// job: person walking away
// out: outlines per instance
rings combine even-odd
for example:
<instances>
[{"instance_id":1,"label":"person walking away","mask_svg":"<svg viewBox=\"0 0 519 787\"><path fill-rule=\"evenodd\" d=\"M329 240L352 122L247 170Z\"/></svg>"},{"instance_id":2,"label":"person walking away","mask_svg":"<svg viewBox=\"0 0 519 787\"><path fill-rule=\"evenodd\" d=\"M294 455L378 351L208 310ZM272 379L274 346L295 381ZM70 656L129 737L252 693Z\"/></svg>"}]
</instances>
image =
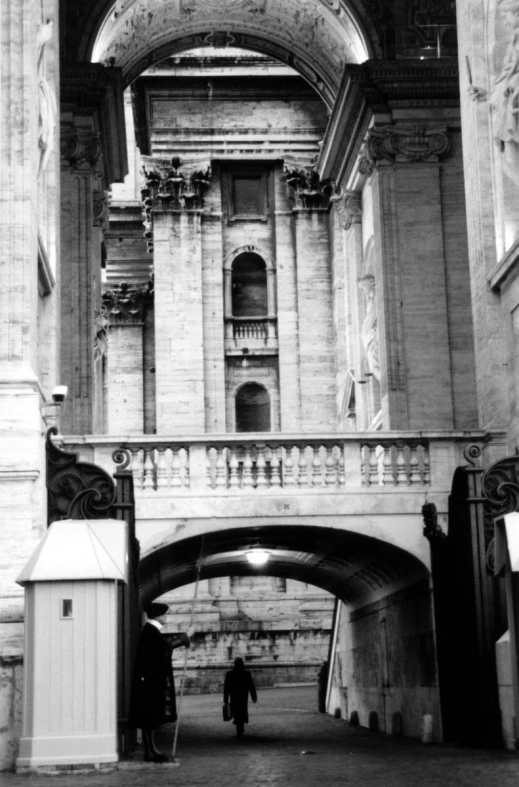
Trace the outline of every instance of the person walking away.
<instances>
[{"instance_id":1,"label":"person walking away","mask_svg":"<svg viewBox=\"0 0 519 787\"><path fill-rule=\"evenodd\" d=\"M233 722L236 726L236 733L239 738L244 734L244 725L249 722L248 711L248 699L249 695L255 704L257 700L257 695L253 680L250 672L245 669L243 658L237 657L234 662L234 668L226 673L224 684L224 704L230 701Z\"/></svg>"},{"instance_id":2,"label":"person walking away","mask_svg":"<svg viewBox=\"0 0 519 787\"><path fill-rule=\"evenodd\" d=\"M162 763L168 761L168 757L157 750L154 739L154 731L160 725L167 722L174 722L177 718L175 692L171 659L172 649L184 645L189 647L189 638L185 633L166 638L161 633L169 606L154 602L143 607L148 619L141 631L135 660L128 722L130 727L141 728L144 750L144 758L145 762Z\"/></svg>"}]
</instances>

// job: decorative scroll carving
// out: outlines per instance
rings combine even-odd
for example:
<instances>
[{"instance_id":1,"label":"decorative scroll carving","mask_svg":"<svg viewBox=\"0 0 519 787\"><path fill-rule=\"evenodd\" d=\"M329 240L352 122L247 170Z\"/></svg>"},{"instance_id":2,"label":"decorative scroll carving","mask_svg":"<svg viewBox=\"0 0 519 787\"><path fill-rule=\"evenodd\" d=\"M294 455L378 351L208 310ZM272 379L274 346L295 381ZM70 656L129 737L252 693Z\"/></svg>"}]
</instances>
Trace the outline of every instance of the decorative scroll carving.
<instances>
[{"instance_id":1,"label":"decorative scroll carving","mask_svg":"<svg viewBox=\"0 0 519 787\"><path fill-rule=\"evenodd\" d=\"M482 478L482 491L492 508L493 517L501 516L519 510L519 455L513 455L497 462L485 472Z\"/></svg>"},{"instance_id":2,"label":"decorative scroll carving","mask_svg":"<svg viewBox=\"0 0 519 787\"><path fill-rule=\"evenodd\" d=\"M121 282L114 288L108 289L104 291L102 296L103 306L103 313L110 323L137 323L142 322L144 306L150 303L153 298L153 280L151 279L146 285L139 287L132 287L126 282Z\"/></svg>"},{"instance_id":3,"label":"decorative scroll carving","mask_svg":"<svg viewBox=\"0 0 519 787\"><path fill-rule=\"evenodd\" d=\"M340 194L332 196L330 201L335 203L336 209L339 215L339 223L342 228L347 230L354 224L362 222L362 202L360 193L349 191L345 191Z\"/></svg>"},{"instance_id":4,"label":"decorative scroll carving","mask_svg":"<svg viewBox=\"0 0 519 787\"><path fill-rule=\"evenodd\" d=\"M445 128L428 129L423 126L401 127L388 125L380 127L369 129L367 144L370 158L376 161L386 160L392 162L396 160L402 160L413 162L435 161L450 149L450 142Z\"/></svg>"},{"instance_id":5,"label":"decorative scroll carving","mask_svg":"<svg viewBox=\"0 0 519 787\"><path fill-rule=\"evenodd\" d=\"M332 191L332 187L329 180L321 181L316 171L312 168L301 169L295 168L290 169L285 166L285 175L286 181L295 200L298 206L304 209L324 208L328 207Z\"/></svg>"},{"instance_id":6,"label":"decorative scroll carving","mask_svg":"<svg viewBox=\"0 0 519 787\"><path fill-rule=\"evenodd\" d=\"M67 164L75 169L87 167L95 168L99 163L101 156L101 146L98 132L93 131L77 129L62 131L60 146L61 159Z\"/></svg>"},{"instance_id":7,"label":"decorative scroll carving","mask_svg":"<svg viewBox=\"0 0 519 787\"><path fill-rule=\"evenodd\" d=\"M61 519L99 519L111 517L116 499L116 489L112 477L105 471L94 464L79 461L77 454L66 452L54 445L51 437L59 432L55 426L47 431L46 449L47 463L48 517L48 524ZM126 457L114 451L113 461L117 464L122 464Z\"/></svg>"},{"instance_id":8,"label":"decorative scroll carving","mask_svg":"<svg viewBox=\"0 0 519 787\"><path fill-rule=\"evenodd\" d=\"M438 518L436 505L433 503L425 503L422 507L422 513L424 525L423 535L430 541L437 539L444 539L448 536L442 529L438 522Z\"/></svg>"}]
</instances>

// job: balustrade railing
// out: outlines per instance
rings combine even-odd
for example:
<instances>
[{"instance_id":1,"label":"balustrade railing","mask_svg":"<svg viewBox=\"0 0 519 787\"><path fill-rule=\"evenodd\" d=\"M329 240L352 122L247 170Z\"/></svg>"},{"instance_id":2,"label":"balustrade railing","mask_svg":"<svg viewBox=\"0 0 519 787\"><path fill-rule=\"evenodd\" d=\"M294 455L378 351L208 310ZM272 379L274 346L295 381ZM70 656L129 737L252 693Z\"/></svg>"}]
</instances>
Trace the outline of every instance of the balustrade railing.
<instances>
[{"instance_id":1,"label":"balustrade railing","mask_svg":"<svg viewBox=\"0 0 519 787\"><path fill-rule=\"evenodd\" d=\"M154 435L135 436L124 438L93 436L63 438L64 447L83 450L83 457L98 463L112 473L122 458L133 474L135 490L144 492L166 490L185 495L258 493L281 490L291 494L310 492L317 494L344 492L361 488L369 492L426 488L436 485L444 489L449 487L455 467L468 461L463 452L476 442L485 443L489 438L483 433L372 433L335 435L286 435L269 433L240 435L205 435L175 440Z\"/></svg>"}]
</instances>

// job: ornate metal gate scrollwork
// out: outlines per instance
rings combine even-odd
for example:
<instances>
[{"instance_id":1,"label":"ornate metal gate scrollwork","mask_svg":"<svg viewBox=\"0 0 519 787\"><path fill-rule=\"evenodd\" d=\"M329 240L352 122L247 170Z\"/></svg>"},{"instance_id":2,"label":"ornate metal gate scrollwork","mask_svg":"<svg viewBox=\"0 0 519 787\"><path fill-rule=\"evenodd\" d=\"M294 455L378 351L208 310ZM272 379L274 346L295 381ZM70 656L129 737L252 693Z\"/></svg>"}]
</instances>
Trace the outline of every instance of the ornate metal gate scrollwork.
<instances>
[{"instance_id":1,"label":"ornate metal gate scrollwork","mask_svg":"<svg viewBox=\"0 0 519 787\"><path fill-rule=\"evenodd\" d=\"M114 506L116 502L116 486L112 477L98 465L79 461L77 454L67 452L57 447L52 440L52 435L57 435L58 431L56 427L51 427L47 433L46 449L47 457L48 524L61 519L95 519L108 518L114 515ZM120 472L128 466L130 458L126 449L117 449L112 457Z\"/></svg>"}]
</instances>

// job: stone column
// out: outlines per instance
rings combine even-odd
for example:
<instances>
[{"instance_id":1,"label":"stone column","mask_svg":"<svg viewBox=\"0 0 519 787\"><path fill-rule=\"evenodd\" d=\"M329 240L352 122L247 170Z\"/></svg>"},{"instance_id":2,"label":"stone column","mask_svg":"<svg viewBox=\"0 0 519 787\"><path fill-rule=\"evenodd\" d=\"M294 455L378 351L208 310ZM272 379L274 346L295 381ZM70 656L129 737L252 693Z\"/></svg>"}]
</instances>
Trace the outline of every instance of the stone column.
<instances>
[{"instance_id":1,"label":"stone column","mask_svg":"<svg viewBox=\"0 0 519 787\"><path fill-rule=\"evenodd\" d=\"M440 182L439 157L449 150L449 142L445 129L383 126L370 131L367 148L374 169L371 182L374 216L375 266L374 275L377 282L377 323L384 330L379 330L379 345L383 423L390 429L452 429L454 425L452 383Z\"/></svg>"},{"instance_id":2,"label":"stone column","mask_svg":"<svg viewBox=\"0 0 519 787\"><path fill-rule=\"evenodd\" d=\"M61 248L62 252L61 303L62 336L61 349L61 382L69 387L69 394L62 422L62 433L79 434L91 434L94 430L94 375L94 322L100 307L100 243L97 230L94 226L94 192L98 191L101 177L99 169L101 150L98 133L90 128L63 126L61 140L62 170L62 226Z\"/></svg>"},{"instance_id":3,"label":"stone column","mask_svg":"<svg viewBox=\"0 0 519 787\"><path fill-rule=\"evenodd\" d=\"M297 289L296 258L293 240L292 217L285 180L280 176L276 176L275 185L276 190L275 197L276 210L275 217L275 246L277 281L277 316L281 426L283 432L301 432L301 392L299 376L299 325L297 309Z\"/></svg>"},{"instance_id":4,"label":"stone column","mask_svg":"<svg viewBox=\"0 0 519 787\"><path fill-rule=\"evenodd\" d=\"M201 185L197 194L194 184L203 180L202 173L192 173L186 178L181 168L181 160L175 159L170 169L162 167L149 159L144 167L148 189L146 196L151 202L154 242L155 310L156 338L156 381L157 433L175 435L204 434L205 428L204 333L202 270L201 203Z\"/></svg>"},{"instance_id":5,"label":"stone column","mask_svg":"<svg viewBox=\"0 0 519 787\"><path fill-rule=\"evenodd\" d=\"M313 172L287 171L287 180L296 200L296 206L293 211L296 257L297 310L299 322L299 345L302 428L304 432L316 432L334 429L336 425L336 393L331 274L327 209L328 193Z\"/></svg>"},{"instance_id":6,"label":"stone column","mask_svg":"<svg viewBox=\"0 0 519 787\"><path fill-rule=\"evenodd\" d=\"M53 61L43 65L43 49L55 56L57 43L57 3L46 0L40 4L27 0L18 0L0 5L0 340L0 409L2 416L0 427L0 632L0 707L6 710L0 724L0 771L13 766L20 731L21 713L24 603L22 590L14 581L37 543L45 526L44 455L42 437L45 426L40 414L41 403L52 389L56 375L55 350L57 342L53 310L56 302L55 281L55 233L56 219L53 145L50 140L55 131L55 118L49 106L45 140L39 122L40 89L44 84L51 103L57 92ZM49 191L42 178L45 165L52 181L52 199L47 199ZM39 345L42 338L45 342L45 363L41 364ZM41 315L45 308L53 317L47 322ZM46 147L45 162L40 161L44 143ZM52 24L45 24L48 17L52 18Z\"/></svg>"}]
</instances>

